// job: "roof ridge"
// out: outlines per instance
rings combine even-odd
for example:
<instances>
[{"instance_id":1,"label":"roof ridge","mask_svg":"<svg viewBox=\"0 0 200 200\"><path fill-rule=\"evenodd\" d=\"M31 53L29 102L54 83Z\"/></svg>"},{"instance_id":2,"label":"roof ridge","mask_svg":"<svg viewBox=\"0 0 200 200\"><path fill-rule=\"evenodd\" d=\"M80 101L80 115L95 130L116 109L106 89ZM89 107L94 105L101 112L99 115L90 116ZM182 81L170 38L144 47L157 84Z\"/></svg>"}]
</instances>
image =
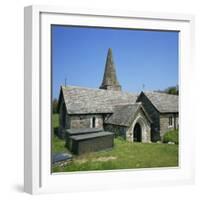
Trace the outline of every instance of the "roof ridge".
<instances>
[{"instance_id":1,"label":"roof ridge","mask_svg":"<svg viewBox=\"0 0 200 200\"><path fill-rule=\"evenodd\" d=\"M72 87L70 88L84 89L88 90L101 91L106 93L110 93L108 92L113 93L122 93L134 95L139 95L139 93L131 92L123 91L109 90L102 89L96 88L86 87L82 86L70 85L65 86L61 85L61 88L66 89Z\"/></svg>"},{"instance_id":2,"label":"roof ridge","mask_svg":"<svg viewBox=\"0 0 200 200\"><path fill-rule=\"evenodd\" d=\"M115 107L119 106L120 107L126 106L137 105L142 105L142 102L137 102L133 103L120 104L113 106Z\"/></svg>"},{"instance_id":3,"label":"roof ridge","mask_svg":"<svg viewBox=\"0 0 200 200\"><path fill-rule=\"evenodd\" d=\"M174 94L170 94L163 92L151 91L147 91L149 92L142 92L145 94L157 94L164 95L177 96L178 98L178 95Z\"/></svg>"}]
</instances>

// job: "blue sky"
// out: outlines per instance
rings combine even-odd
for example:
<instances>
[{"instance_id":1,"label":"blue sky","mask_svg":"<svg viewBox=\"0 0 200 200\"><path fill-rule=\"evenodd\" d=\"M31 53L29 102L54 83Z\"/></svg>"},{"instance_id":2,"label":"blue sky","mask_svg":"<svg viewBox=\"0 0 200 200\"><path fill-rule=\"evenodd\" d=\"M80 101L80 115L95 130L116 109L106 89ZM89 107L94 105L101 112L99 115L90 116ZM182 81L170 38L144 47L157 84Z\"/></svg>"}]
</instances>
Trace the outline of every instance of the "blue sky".
<instances>
[{"instance_id":1,"label":"blue sky","mask_svg":"<svg viewBox=\"0 0 200 200\"><path fill-rule=\"evenodd\" d=\"M164 89L170 86L174 86L178 84L178 32L135 30L96 28L77 27L59 26L52 26L52 76L53 98L57 98L59 94L59 90L60 86L65 84L65 78L67 78L67 85L74 85L93 88L98 88L102 82L108 48L112 48L113 54L118 80L122 87L123 91L135 92L139 92L143 89L145 91Z\"/></svg>"}]
</instances>

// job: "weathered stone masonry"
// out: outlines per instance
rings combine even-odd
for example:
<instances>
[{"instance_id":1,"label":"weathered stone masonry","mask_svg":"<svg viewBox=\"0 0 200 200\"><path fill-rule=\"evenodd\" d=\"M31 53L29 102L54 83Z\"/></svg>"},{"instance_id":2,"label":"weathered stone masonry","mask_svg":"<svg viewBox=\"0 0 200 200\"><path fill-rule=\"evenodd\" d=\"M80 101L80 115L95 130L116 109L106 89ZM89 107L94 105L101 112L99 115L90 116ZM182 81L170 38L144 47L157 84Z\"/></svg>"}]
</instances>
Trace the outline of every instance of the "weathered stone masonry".
<instances>
[{"instance_id":1,"label":"weathered stone masonry","mask_svg":"<svg viewBox=\"0 0 200 200\"><path fill-rule=\"evenodd\" d=\"M178 113L167 113L165 114L160 114L160 132L161 140L162 140L164 135L166 132L178 129ZM172 119L172 125L169 125L169 120L170 116Z\"/></svg>"},{"instance_id":2,"label":"weathered stone masonry","mask_svg":"<svg viewBox=\"0 0 200 200\"><path fill-rule=\"evenodd\" d=\"M90 114L92 115L74 115L70 116L70 122L71 120L70 128L103 128L103 119L102 115L94 114Z\"/></svg>"},{"instance_id":3,"label":"weathered stone masonry","mask_svg":"<svg viewBox=\"0 0 200 200\"><path fill-rule=\"evenodd\" d=\"M172 130L178 129L178 96L174 95L150 93L144 93L142 92L139 96L137 100L137 102L142 102L143 105L145 109L148 113L152 120L153 121L151 125L151 136L152 134L151 140L153 141L162 140L165 133Z\"/></svg>"},{"instance_id":4,"label":"weathered stone masonry","mask_svg":"<svg viewBox=\"0 0 200 200\"><path fill-rule=\"evenodd\" d=\"M150 142L151 140L151 121L149 121L141 110L140 110L136 116L136 117L131 125L127 130L126 135L127 140L130 141L134 141L134 129L136 124L139 123L140 126L142 130L141 131L141 142L145 142L143 143Z\"/></svg>"},{"instance_id":5,"label":"weathered stone masonry","mask_svg":"<svg viewBox=\"0 0 200 200\"><path fill-rule=\"evenodd\" d=\"M152 121L151 126L151 141L155 141L160 140L160 133L159 135L160 129L160 121L159 123L160 114L155 108L154 106L150 101L145 95L143 92L139 95L139 96L137 100L137 102L142 102L142 104L146 111L149 115Z\"/></svg>"}]
</instances>

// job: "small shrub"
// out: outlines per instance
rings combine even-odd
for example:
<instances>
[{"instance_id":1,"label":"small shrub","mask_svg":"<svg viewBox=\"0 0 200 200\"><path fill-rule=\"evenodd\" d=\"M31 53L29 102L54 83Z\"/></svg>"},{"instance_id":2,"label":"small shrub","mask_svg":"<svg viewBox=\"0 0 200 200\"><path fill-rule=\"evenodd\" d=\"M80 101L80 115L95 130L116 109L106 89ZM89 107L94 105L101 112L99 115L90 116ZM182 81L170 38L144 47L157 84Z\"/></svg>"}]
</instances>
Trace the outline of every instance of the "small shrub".
<instances>
[{"instance_id":1,"label":"small shrub","mask_svg":"<svg viewBox=\"0 0 200 200\"><path fill-rule=\"evenodd\" d=\"M167 132L164 134L163 141L164 143L173 142L176 144L178 144L178 130L174 130L172 131Z\"/></svg>"}]
</instances>

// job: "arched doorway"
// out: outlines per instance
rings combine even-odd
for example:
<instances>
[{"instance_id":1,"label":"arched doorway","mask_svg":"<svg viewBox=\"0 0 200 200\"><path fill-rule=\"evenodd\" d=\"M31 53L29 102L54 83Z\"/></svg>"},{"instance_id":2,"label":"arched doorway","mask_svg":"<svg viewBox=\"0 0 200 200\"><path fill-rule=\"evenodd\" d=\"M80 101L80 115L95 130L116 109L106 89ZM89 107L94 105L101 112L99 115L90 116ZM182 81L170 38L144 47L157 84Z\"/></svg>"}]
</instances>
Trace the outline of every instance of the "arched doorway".
<instances>
[{"instance_id":1,"label":"arched doorway","mask_svg":"<svg viewBox=\"0 0 200 200\"><path fill-rule=\"evenodd\" d=\"M133 138L134 142L141 142L142 140L142 131L141 127L139 123L136 123L134 128L133 131Z\"/></svg>"}]
</instances>

